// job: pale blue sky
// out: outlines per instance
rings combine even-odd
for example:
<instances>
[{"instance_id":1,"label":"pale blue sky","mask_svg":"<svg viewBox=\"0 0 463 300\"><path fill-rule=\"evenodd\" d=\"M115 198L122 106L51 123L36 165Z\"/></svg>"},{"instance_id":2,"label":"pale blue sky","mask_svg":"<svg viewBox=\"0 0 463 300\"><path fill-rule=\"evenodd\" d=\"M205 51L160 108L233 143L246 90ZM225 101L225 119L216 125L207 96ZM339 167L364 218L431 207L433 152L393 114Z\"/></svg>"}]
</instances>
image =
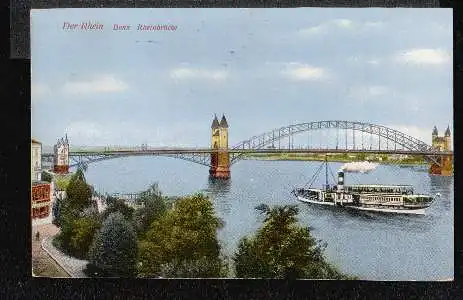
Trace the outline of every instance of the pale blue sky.
<instances>
[{"instance_id":1,"label":"pale blue sky","mask_svg":"<svg viewBox=\"0 0 463 300\"><path fill-rule=\"evenodd\" d=\"M153 146L208 146L210 142L210 126L213 115L225 113L230 125L230 145L235 144L251 136L282 126L300 122L335 119L364 121L393 127L430 143L432 127L437 124L440 133L452 125L453 111L452 9L352 9L299 8L295 9L71 9L31 10L32 109L32 136L50 146L67 131L73 145L136 145L147 143ZM95 21L105 25L105 30L95 32L78 30L68 31L61 29L64 22L79 23L83 21ZM139 24L176 24L177 31L137 32L135 27ZM112 32L113 23L133 25L129 32Z\"/></svg>"}]
</instances>

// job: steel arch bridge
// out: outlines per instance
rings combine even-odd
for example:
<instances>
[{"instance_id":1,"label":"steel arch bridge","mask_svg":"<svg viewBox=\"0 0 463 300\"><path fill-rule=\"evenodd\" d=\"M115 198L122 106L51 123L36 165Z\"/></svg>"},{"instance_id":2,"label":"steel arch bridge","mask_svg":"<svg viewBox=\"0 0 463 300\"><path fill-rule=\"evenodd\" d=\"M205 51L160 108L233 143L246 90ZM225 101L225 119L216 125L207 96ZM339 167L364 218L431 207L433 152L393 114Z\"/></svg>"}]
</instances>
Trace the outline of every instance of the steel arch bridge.
<instances>
[{"instance_id":1,"label":"steel arch bridge","mask_svg":"<svg viewBox=\"0 0 463 300\"><path fill-rule=\"evenodd\" d=\"M346 121L335 120L331 121L316 121L291 125L282 127L254 136L247 140L243 141L231 148L234 149L261 149L270 145L274 146L274 142L305 132L324 129L337 129L346 130L350 130L377 136L379 139L384 138L394 143L394 147L399 146L411 151L424 152L435 152L436 150L430 145L418 139L397 130L385 126L355 121ZM232 154L231 162L232 164L239 160L243 154L239 153L235 155ZM429 157L429 159L437 163L435 157ZM381 150L381 145L379 142L377 150ZM353 146L355 149L355 134ZM337 142L336 150L340 148Z\"/></svg>"},{"instance_id":2,"label":"steel arch bridge","mask_svg":"<svg viewBox=\"0 0 463 300\"><path fill-rule=\"evenodd\" d=\"M318 121L296 124L282 127L254 136L235 145L228 149L220 150L230 153L230 166L244 158L246 153L292 153L341 153L345 152L366 153L389 153L422 155L430 162L440 165L439 157L444 154L421 140L399 131L385 126L355 121L331 120L333 121ZM110 159L133 156L163 156L185 160L210 167L210 153L217 151L209 148L149 148L141 146L123 149L106 149L102 151L69 151L70 167L81 165L88 166L88 164ZM336 136L336 147L321 149L310 148L302 149L294 149L289 143L288 148L281 147L280 141L287 138L289 139L301 133L329 129L344 130L346 139L344 148L340 145L338 136ZM362 140L362 148L356 146L354 133L353 138L352 149L348 148L347 141L347 131L358 132L377 137L379 142L375 147L370 144L370 149L364 149ZM381 149L381 140L392 142L394 150ZM53 154L43 154L43 159L50 162L53 158ZM274 146L278 141L278 147Z\"/></svg>"}]
</instances>

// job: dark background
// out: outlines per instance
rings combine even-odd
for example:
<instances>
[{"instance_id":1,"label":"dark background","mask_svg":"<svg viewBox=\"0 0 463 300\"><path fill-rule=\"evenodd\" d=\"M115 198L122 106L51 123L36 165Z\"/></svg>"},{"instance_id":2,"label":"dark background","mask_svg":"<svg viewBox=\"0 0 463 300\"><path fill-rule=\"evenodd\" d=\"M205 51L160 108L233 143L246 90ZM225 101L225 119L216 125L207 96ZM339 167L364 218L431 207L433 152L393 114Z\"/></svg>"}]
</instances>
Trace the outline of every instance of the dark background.
<instances>
[{"instance_id":1,"label":"dark background","mask_svg":"<svg viewBox=\"0 0 463 300\"><path fill-rule=\"evenodd\" d=\"M6 1L0 5L5 36L11 43L2 43L1 59L7 64L0 64L0 71L3 76L0 82L1 117L0 183L1 187L0 208L0 243L3 247L0 253L0 299L35 299L112 298L194 298L209 299L240 298L250 299L281 298L287 299L312 298L378 298L383 299L400 298L413 299L419 296L427 298L457 299L461 286L461 225L463 218L459 202L461 191L460 159L455 155L455 224L454 228L455 250L455 282L405 282L327 281L244 280L236 279L179 280L91 279L72 279L32 278L31 246L30 196L30 65L29 8L102 7L296 7L303 6L370 7L454 7L454 127L455 154L460 148L459 130L461 123L458 118L462 99L460 90L462 45L461 20L462 1L413 0L393 1L356 0L346 1L283 1L260 2L255 0L251 2L226 1L185 1L181 2L163 1L35 1L11 0L10 12Z\"/></svg>"}]
</instances>

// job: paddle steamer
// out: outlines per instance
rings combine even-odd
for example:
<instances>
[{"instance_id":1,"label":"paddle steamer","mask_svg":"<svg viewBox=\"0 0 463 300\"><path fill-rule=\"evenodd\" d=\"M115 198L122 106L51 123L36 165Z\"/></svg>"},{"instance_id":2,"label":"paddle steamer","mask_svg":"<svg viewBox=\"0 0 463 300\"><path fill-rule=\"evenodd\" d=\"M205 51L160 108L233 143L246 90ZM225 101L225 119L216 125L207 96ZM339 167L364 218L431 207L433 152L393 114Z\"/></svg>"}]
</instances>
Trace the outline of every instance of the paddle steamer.
<instances>
[{"instance_id":1,"label":"paddle steamer","mask_svg":"<svg viewBox=\"0 0 463 300\"><path fill-rule=\"evenodd\" d=\"M390 213L411 214L425 214L425 209L429 207L434 199L432 196L421 194L414 194L413 186L407 185L388 185L370 184L348 185L344 185L344 172L342 169L337 172L337 185L328 185L328 164L325 157L326 182L325 186L320 189L312 188L296 188L291 192L299 201L309 203L322 205L337 206L358 210ZM317 174L321 169L320 167Z\"/></svg>"}]
</instances>

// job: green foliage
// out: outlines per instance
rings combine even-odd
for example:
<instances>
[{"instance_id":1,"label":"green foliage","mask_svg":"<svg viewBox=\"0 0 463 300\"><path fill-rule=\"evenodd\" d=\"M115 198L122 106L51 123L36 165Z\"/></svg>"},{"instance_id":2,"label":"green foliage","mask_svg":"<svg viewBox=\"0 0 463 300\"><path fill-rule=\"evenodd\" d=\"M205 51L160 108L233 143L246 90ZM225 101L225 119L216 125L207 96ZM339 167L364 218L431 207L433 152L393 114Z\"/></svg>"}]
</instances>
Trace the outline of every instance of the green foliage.
<instances>
[{"instance_id":1,"label":"green foliage","mask_svg":"<svg viewBox=\"0 0 463 300\"><path fill-rule=\"evenodd\" d=\"M86 217L70 220L70 222L65 225L61 234L62 238L62 246L68 254L81 259L86 259L90 246L97 231L100 227L100 223L96 217Z\"/></svg>"},{"instance_id":2,"label":"green foliage","mask_svg":"<svg viewBox=\"0 0 463 300\"><path fill-rule=\"evenodd\" d=\"M49 172L43 171L42 171L41 175L41 179L44 181L48 182L52 182L53 178L53 177Z\"/></svg>"},{"instance_id":3,"label":"green foliage","mask_svg":"<svg viewBox=\"0 0 463 300\"><path fill-rule=\"evenodd\" d=\"M101 228L96 235L89 252L89 261L88 270L94 276L121 277L131 277L135 275L136 268L137 248L137 242L135 233L130 223L124 217L121 213L117 212L109 215L103 223Z\"/></svg>"},{"instance_id":4,"label":"green foliage","mask_svg":"<svg viewBox=\"0 0 463 300\"><path fill-rule=\"evenodd\" d=\"M357 156L358 160L363 161L367 160L366 159L366 155L367 157L366 153L359 153Z\"/></svg>"},{"instance_id":5,"label":"green foliage","mask_svg":"<svg viewBox=\"0 0 463 300\"><path fill-rule=\"evenodd\" d=\"M78 169L77 171L70 179L66 189L66 199L57 199L54 205L53 209L55 216L54 222L61 230L57 237L57 241L61 247L62 250L72 256L80 258L86 258L91 243L96 232L100 226L99 216L91 211L92 200L91 202L92 191L90 187L85 181L82 170Z\"/></svg>"},{"instance_id":6,"label":"green foliage","mask_svg":"<svg viewBox=\"0 0 463 300\"><path fill-rule=\"evenodd\" d=\"M150 229L140 243L140 263L139 272L140 276L155 277L197 277L202 278L223 276L224 266L220 257L220 246L215 234L221 225L221 221L215 216L212 204L208 198L201 194L191 196L180 199L175 202L172 209L153 222Z\"/></svg>"},{"instance_id":7,"label":"green foliage","mask_svg":"<svg viewBox=\"0 0 463 300\"><path fill-rule=\"evenodd\" d=\"M260 205L257 209L261 211L266 216L262 226L257 232L254 237L245 237L241 239L236 253L233 259L235 263L235 268L237 277L251 278L307 278L320 279L324 278L339 279L349 278L342 274L324 260L323 253L325 245L320 245L310 234L309 229L297 226L297 218L298 210L296 206L279 206L271 208L266 205Z\"/></svg>"},{"instance_id":8,"label":"green foliage","mask_svg":"<svg viewBox=\"0 0 463 300\"><path fill-rule=\"evenodd\" d=\"M153 221L157 220L167 212L168 206L165 199L162 195L158 188L157 184L152 184L148 190L142 193L137 200L138 204L143 204L144 206L134 212L133 221L134 227L138 235L142 237L148 230Z\"/></svg>"},{"instance_id":9,"label":"green foliage","mask_svg":"<svg viewBox=\"0 0 463 300\"><path fill-rule=\"evenodd\" d=\"M53 204L52 209L53 214L53 218L52 223L58 227L60 227L62 220L61 222L62 215L61 211L63 200L59 197L57 197Z\"/></svg>"},{"instance_id":10,"label":"green foliage","mask_svg":"<svg viewBox=\"0 0 463 300\"><path fill-rule=\"evenodd\" d=\"M57 175L56 177L55 175L55 186L57 190L64 191L67 189L67 185L68 186L70 181L70 177L68 176Z\"/></svg>"},{"instance_id":11,"label":"green foliage","mask_svg":"<svg viewBox=\"0 0 463 300\"><path fill-rule=\"evenodd\" d=\"M81 211L85 208L91 205L92 190L86 182L82 172L79 168L71 179L66 189L66 201L72 210Z\"/></svg>"},{"instance_id":12,"label":"green foliage","mask_svg":"<svg viewBox=\"0 0 463 300\"><path fill-rule=\"evenodd\" d=\"M131 221L133 217L134 211L134 209L130 207L121 199L116 198L112 197L107 197L107 205L108 205L105 211L103 212L102 217L104 219L111 214L116 212L120 212L124 217L127 221Z\"/></svg>"}]
</instances>

